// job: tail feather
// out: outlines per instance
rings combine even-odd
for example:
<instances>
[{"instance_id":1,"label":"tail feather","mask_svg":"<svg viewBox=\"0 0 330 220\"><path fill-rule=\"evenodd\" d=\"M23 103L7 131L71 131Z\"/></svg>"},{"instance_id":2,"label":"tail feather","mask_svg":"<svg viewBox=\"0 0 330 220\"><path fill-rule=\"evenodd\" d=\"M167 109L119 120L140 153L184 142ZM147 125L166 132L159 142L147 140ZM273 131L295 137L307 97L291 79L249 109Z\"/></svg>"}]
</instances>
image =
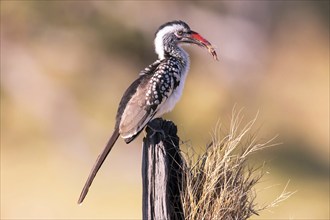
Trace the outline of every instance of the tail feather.
<instances>
[{"instance_id":1,"label":"tail feather","mask_svg":"<svg viewBox=\"0 0 330 220\"><path fill-rule=\"evenodd\" d=\"M98 157L93 167L85 184L78 201L78 204L81 204L86 196L91 185L96 175L106 158L109 153L117 140L119 136L119 133L118 128L116 128L104 149Z\"/></svg>"}]
</instances>

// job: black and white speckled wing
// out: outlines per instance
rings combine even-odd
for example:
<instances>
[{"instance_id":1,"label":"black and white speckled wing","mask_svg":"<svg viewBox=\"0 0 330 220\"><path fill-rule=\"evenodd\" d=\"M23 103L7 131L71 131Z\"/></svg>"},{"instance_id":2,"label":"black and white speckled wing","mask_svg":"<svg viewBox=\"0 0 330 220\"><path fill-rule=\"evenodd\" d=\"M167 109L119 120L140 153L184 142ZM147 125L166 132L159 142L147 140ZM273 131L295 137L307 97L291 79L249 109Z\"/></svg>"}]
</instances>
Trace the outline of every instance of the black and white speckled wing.
<instances>
[{"instance_id":1,"label":"black and white speckled wing","mask_svg":"<svg viewBox=\"0 0 330 220\"><path fill-rule=\"evenodd\" d=\"M153 118L166 102L167 100L178 85L180 80L179 67L174 65L174 63L169 60L160 62L157 67L153 67L150 71L140 76L128 89L125 93L119 107L117 115L117 126L118 126L120 135L124 138L127 143L131 142L143 129L147 124Z\"/></svg>"},{"instance_id":2,"label":"black and white speckled wing","mask_svg":"<svg viewBox=\"0 0 330 220\"><path fill-rule=\"evenodd\" d=\"M122 114L117 113L121 115L118 124L119 131L120 135L124 138L126 143L131 142L141 131L144 127L152 118L155 112L156 107L146 105L146 100L145 98L147 90L146 84L148 83L148 79L152 77L141 77L140 84L137 85L134 93L127 102L125 106L122 110Z\"/></svg>"}]
</instances>

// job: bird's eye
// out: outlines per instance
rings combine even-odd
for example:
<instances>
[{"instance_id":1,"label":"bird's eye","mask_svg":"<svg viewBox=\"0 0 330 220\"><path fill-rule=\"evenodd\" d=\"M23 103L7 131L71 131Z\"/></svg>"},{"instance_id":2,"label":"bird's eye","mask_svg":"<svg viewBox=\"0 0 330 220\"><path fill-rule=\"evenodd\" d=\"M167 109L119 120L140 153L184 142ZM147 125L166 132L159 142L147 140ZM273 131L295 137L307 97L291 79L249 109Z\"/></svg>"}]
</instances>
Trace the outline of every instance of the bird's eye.
<instances>
[{"instance_id":1,"label":"bird's eye","mask_svg":"<svg viewBox=\"0 0 330 220\"><path fill-rule=\"evenodd\" d=\"M176 32L177 37L182 37L183 35L183 31L181 30Z\"/></svg>"}]
</instances>

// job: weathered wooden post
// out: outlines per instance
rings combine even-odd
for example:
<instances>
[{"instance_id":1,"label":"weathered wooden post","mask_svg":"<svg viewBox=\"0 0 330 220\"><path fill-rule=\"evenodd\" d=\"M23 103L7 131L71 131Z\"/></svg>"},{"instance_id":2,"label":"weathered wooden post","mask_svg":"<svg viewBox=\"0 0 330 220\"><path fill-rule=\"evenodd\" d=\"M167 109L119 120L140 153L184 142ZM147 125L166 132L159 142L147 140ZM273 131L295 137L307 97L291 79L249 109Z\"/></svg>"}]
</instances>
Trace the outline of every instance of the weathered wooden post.
<instances>
[{"instance_id":1,"label":"weathered wooden post","mask_svg":"<svg viewBox=\"0 0 330 220\"><path fill-rule=\"evenodd\" d=\"M160 119L154 119L149 125L146 130L147 134L143 141L142 169L143 189L143 220L161 220L184 219L182 205L180 197L180 192L182 184L182 159L179 147L179 139L177 135L177 127L173 122Z\"/></svg>"}]
</instances>

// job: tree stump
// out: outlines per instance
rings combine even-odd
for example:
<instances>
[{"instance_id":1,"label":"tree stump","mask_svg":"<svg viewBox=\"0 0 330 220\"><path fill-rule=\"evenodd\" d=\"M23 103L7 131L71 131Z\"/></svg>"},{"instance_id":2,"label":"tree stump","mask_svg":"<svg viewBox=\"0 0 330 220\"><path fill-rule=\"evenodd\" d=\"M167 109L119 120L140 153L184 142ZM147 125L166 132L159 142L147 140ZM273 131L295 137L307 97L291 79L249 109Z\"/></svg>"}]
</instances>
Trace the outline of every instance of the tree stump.
<instances>
[{"instance_id":1,"label":"tree stump","mask_svg":"<svg viewBox=\"0 0 330 220\"><path fill-rule=\"evenodd\" d=\"M182 159L179 147L179 138L177 135L177 126L172 122L157 118L149 123L146 129L147 134L143 141L142 169L143 189L143 220L161 220L184 219L184 218L180 194L182 183Z\"/></svg>"}]
</instances>

